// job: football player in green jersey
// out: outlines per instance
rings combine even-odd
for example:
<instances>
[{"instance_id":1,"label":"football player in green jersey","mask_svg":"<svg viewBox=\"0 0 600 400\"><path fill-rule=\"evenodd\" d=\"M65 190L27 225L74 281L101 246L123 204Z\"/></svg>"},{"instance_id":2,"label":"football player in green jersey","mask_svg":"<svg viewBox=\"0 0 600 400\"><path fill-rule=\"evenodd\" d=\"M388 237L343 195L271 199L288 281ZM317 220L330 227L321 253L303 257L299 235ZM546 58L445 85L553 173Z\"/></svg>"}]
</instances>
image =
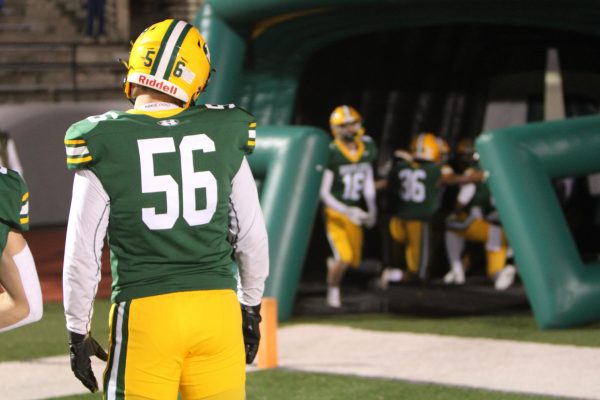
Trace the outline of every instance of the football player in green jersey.
<instances>
[{"instance_id":1,"label":"football player in green jersey","mask_svg":"<svg viewBox=\"0 0 600 400\"><path fill-rule=\"evenodd\" d=\"M453 176L453 169L442 162L445 150L444 142L433 133L421 133L412 141L410 157L404 151L396 158L390 173L389 184L390 193L394 198L394 215L390 221L389 227L392 238L405 246L405 262L407 268L405 272L398 269L387 268L383 271L380 282L380 287L385 288L389 282L410 280L419 277L426 278L431 249L430 245L432 234L430 227L430 223L439 209L444 186Z\"/></svg>"},{"instance_id":2,"label":"football player in green jersey","mask_svg":"<svg viewBox=\"0 0 600 400\"><path fill-rule=\"evenodd\" d=\"M42 295L33 256L21 232L27 231L29 227L29 217L28 213L29 193L26 184L17 172L0 166L0 283L4 291L0 296L0 332L9 330L41 320L43 312Z\"/></svg>"},{"instance_id":3,"label":"football player in green jersey","mask_svg":"<svg viewBox=\"0 0 600 400\"><path fill-rule=\"evenodd\" d=\"M195 106L195 101L206 86L211 69L208 49L198 29L183 21L169 19L148 27L132 45L124 92L134 103L133 109L126 112L111 111L77 122L68 129L65 140L67 168L76 170L65 249L63 280L65 313L70 340L71 366L76 376L92 392L99 388L89 363L92 355L108 361L103 384L106 398L175 399L179 391L184 399L242 400L245 396L245 364L252 362L258 349L261 300L268 271L268 247L266 230L255 183L246 156L254 150L256 131L254 117L235 105ZM110 250L112 275L112 300L108 356L90 334L92 306L100 276L101 251L105 236Z\"/></svg>"},{"instance_id":4,"label":"football player in green jersey","mask_svg":"<svg viewBox=\"0 0 600 400\"><path fill-rule=\"evenodd\" d=\"M466 167L463 175L471 180L461 185L456 201L455 210L446 220L447 230L445 234L446 251L450 265L450 269L444 277L444 282L450 284L463 284L465 280L464 266L462 260L462 255L465 240L477 242L485 244L487 264L486 268L488 276L494 281L494 285L497 290L505 290L513 284L517 270L513 265L507 262L507 255L509 251L507 239L498 219L489 189L485 181L486 175L479 165L472 140L467 137L459 142L457 149L459 160Z\"/></svg>"},{"instance_id":5,"label":"football player in green jersey","mask_svg":"<svg viewBox=\"0 0 600 400\"><path fill-rule=\"evenodd\" d=\"M0 165L13 170L17 172L23 177L23 171L19 157L16 148L14 141L8 133L0 130Z\"/></svg>"},{"instance_id":6,"label":"football player in green jersey","mask_svg":"<svg viewBox=\"0 0 600 400\"><path fill-rule=\"evenodd\" d=\"M324 173L320 191L320 196L324 206L326 232L334 257L327 260L327 293L326 302L330 307L341 308L340 284L348 267L358 268L362 257L363 235L362 226L373 227L376 221L376 198L372 164L377 154L377 149L371 138L365 135L360 114L351 106L343 105L335 108L330 117L330 126L334 139L330 144L330 156L328 165Z\"/></svg>"}]
</instances>

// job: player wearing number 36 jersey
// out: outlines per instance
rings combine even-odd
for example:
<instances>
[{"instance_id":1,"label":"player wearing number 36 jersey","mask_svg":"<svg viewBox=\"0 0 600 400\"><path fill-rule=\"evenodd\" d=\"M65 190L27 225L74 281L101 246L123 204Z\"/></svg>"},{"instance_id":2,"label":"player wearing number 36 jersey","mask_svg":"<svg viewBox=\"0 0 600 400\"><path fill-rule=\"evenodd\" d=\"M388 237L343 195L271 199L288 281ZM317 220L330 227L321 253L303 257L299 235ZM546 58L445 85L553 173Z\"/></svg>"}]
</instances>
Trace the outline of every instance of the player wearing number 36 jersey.
<instances>
[{"instance_id":1,"label":"player wearing number 36 jersey","mask_svg":"<svg viewBox=\"0 0 600 400\"><path fill-rule=\"evenodd\" d=\"M390 173L390 184L391 192L394 197L395 210L390 222L390 233L393 239L405 245L405 258L407 270L406 274L395 271L383 271L382 280L386 280L388 276L395 276L397 280L409 280L418 276L425 279L431 250L430 241L431 237L430 223L440 206L444 179L454 174L452 168L441 163L442 159L442 147L440 139L431 133L421 133L414 139L411 146L412 159L397 159Z\"/></svg>"},{"instance_id":2,"label":"player wearing number 36 jersey","mask_svg":"<svg viewBox=\"0 0 600 400\"><path fill-rule=\"evenodd\" d=\"M66 242L63 280L65 311L70 340L71 366L77 378L92 391L99 389L88 359L92 354L108 361L104 376L105 399L175 399L180 392L183 399L242 400L245 395L245 364L252 362L258 348L261 299L268 270L268 248L266 230L255 183L246 158L254 150L256 126L252 115L233 105L217 106L193 104L206 85L211 67L207 48L198 30L184 21L167 20L146 29L134 43L129 61L125 93L136 105L127 112L112 111L77 122L68 129L65 139L67 167L76 171ZM90 334L92 306L100 274L101 251L105 236L109 247L112 275L109 351L107 355Z\"/></svg>"}]
</instances>

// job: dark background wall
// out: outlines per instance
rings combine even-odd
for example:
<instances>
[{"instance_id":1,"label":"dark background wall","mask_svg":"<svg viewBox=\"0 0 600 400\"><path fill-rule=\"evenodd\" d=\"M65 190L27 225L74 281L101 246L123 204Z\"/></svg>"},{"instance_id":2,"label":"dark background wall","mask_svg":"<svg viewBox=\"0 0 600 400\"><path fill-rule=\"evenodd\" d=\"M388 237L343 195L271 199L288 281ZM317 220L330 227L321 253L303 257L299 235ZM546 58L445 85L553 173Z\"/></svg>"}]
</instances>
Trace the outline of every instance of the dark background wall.
<instances>
[{"instance_id":1,"label":"dark background wall","mask_svg":"<svg viewBox=\"0 0 600 400\"><path fill-rule=\"evenodd\" d=\"M600 39L595 36L554 29L485 25L447 25L408 28L352 37L322 48L312 56L303 71L296 98L294 123L315 125L327 130L329 114L338 104L351 104L363 114L367 134L373 136L381 149L377 165L382 174L393 150L407 146L412 135L425 131L431 131L447 139L452 147L463 137L475 137L484 130L543 120L544 75L548 48L556 48L559 55L568 117L597 113L600 103ZM304 271L304 280L319 280L324 277L325 261L329 251L321 217L315 227ZM584 176L576 180L575 197L565 209L579 243L585 247L596 228L585 223L582 212L574 203L584 207L589 201ZM365 255L380 258L385 249L382 231L375 229L367 232Z\"/></svg>"},{"instance_id":2,"label":"dark background wall","mask_svg":"<svg viewBox=\"0 0 600 400\"><path fill-rule=\"evenodd\" d=\"M112 109L125 110L132 107L128 100L119 101L40 103L31 103L16 105L0 105L0 129L9 133L14 140L30 191L30 217L32 226L66 225L71 198L71 190L73 178L73 172L67 170L65 161L64 136L70 125L91 115L98 115Z\"/></svg>"}]
</instances>

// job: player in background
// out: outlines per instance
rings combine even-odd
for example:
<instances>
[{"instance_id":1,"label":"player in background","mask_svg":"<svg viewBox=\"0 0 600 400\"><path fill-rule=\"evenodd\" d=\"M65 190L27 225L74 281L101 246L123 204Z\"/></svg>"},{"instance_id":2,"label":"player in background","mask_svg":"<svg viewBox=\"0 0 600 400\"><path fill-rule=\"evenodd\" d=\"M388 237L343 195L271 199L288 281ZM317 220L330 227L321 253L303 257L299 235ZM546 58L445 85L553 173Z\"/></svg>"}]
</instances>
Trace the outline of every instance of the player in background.
<instances>
[{"instance_id":1,"label":"player in background","mask_svg":"<svg viewBox=\"0 0 600 400\"><path fill-rule=\"evenodd\" d=\"M330 127L333 139L329 146L330 156L328 165L324 172L320 190L320 196L324 206L324 214L326 233L334 256L327 259L327 291L326 302L329 307L341 308L340 284L348 267L358 268L362 258L363 236L363 226L370 228L375 225L377 212L376 205L376 196L372 164L377 155L377 149L372 139L364 134L361 115L352 106L342 105L335 108L330 116Z\"/></svg>"},{"instance_id":2,"label":"player in background","mask_svg":"<svg viewBox=\"0 0 600 400\"><path fill-rule=\"evenodd\" d=\"M381 265L390 271L394 270L401 273L401 269L406 269L404 257L404 247L393 239L390 234L389 225L391 218L393 218L394 206L396 201L393 195L390 195L389 188L389 180L390 172L395 163L399 159L404 159L410 162L412 157L408 150L398 149L393 152L387 158L384 163L380 163L377 168L375 184L377 200L378 212L377 222L381 248ZM382 289L387 289L387 280L377 279L375 285Z\"/></svg>"},{"instance_id":3,"label":"player in background","mask_svg":"<svg viewBox=\"0 0 600 400\"><path fill-rule=\"evenodd\" d=\"M486 252L486 265L487 275L492 279L497 290L505 290L513 284L517 270L511 263L507 264L507 256L509 249L506 237L502 228L488 187L486 183L486 175L479 165L472 139L467 138L460 141L457 147L458 162L464 169L463 175L473 181L461 185L456 201L455 210L446 220L447 230L445 234L446 251L450 265L450 270L444 277L444 282L450 284L463 284L465 280L465 271L462 258L466 240L484 244Z\"/></svg>"},{"instance_id":4,"label":"player in background","mask_svg":"<svg viewBox=\"0 0 600 400\"><path fill-rule=\"evenodd\" d=\"M8 133L0 130L0 165L13 170L19 173L23 178L23 171L22 167L16 148L14 141Z\"/></svg>"},{"instance_id":5,"label":"player in background","mask_svg":"<svg viewBox=\"0 0 600 400\"><path fill-rule=\"evenodd\" d=\"M17 172L0 166L0 283L4 291L0 296L0 333L41 320L43 311L42 295L34 261L30 250L22 234L29 229L29 217L28 213L29 195L26 184Z\"/></svg>"},{"instance_id":6,"label":"player in background","mask_svg":"<svg viewBox=\"0 0 600 400\"><path fill-rule=\"evenodd\" d=\"M268 271L268 246L266 229L253 176L246 158L255 148L256 124L253 116L234 105L194 105L207 83L211 70L208 48L196 27L184 21L168 19L148 27L132 45L124 90L134 107L126 112L112 111L77 122L68 129L65 140L67 167L76 171L66 239L63 278L65 315L70 342L71 367L76 377L92 392L99 389L90 365L92 355L108 361L103 380L105 398L174 399L181 393L183 399L242 400L245 396L245 364L252 362L258 349L261 300ZM105 236L111 253L112 290L108 357L90 333L94 299L100 277L101 253Z\"/></svg>"},{"instance_id":7,"label":"player in background","mask_svg":"<svg viewBox=\"0 0 600 400\"><path fill-rule=\"evenodd\" d=\"M454 176L452 168L446 164L442 164L445 148L442 140L432 133L427 133L418 134L411 143L411 153L408 157L405 152L396 152L394 164L390 173L389 182L390 194L394 199L394 212L389 224L390 234L394 240L404 245L404 258L406 270L391 268L384 269L380 281L380 285L383 289L391 282L408 281L416 279L426 279L432 250L432 234L431 223L439 209L446 181Z\"/></svg>"}]
</instances>

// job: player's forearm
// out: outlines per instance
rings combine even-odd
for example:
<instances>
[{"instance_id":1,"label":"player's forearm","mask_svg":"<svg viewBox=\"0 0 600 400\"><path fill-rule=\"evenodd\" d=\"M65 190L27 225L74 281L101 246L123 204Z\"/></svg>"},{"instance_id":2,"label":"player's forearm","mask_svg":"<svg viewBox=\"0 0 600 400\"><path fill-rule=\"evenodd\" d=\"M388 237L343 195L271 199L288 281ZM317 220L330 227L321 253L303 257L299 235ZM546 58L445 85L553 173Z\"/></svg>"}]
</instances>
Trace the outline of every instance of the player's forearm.
<instances>
[{"instance_id":1,"label":"player's forearm","mask_svg":"<svg viewBox=\"0 0 600 400\"><path fill-rule=\"evenodd\" d=\"M63 297L67 329L70 331L82 334L89 332L93 310L93 303L101 276L100 271L100 262L92 259L83 255L75 255L66 251L63 269ZM79 247L73 243L71 245L67 244L67 249ZM67 234L67 241L72 237L72 235Z\"/></svg>"},{"instance_id":2,"label":"player's forearm","mask_svg":"<svg viewBox=\"0 0 600 400\"><path fill-rule=\"evenodd\" d=\"M25 246L20 252L14 256L10 256L5 252L0 263L0 281L5 289L5 292L0 295L0 332L7 331L40 320L43 312L42 297L39 282L29 247Z\"/></svg>"},{"instance_id":3,"label":"player's forearm","mask_svg":"<svg viewBox=\"0 0 600 400\"><path fill-rule=\"evenodd\" d=\"M251 245L240 251L239 247L236 253L236 257L240 270L240 277L238 297L241 303L253 306L260 303L264 292L265 282L268 276L269 259L268 256L268 240L265 231L265 235L259 239L263 242L258 244L258 240Z\"/></svg>"},{"instance_id":4,"label":"player's forearm","mask_svg":"<svg viewBox=\"0 0 600 400\"><path fill-rule=\"evenodd\" d=\"M42 294L39 280L36 269L35 263L29 247L26 244L22 251L12 257L13 260L18 270L27 301L28 309L28 313L24 319L19 322L18 326L24 325L38 321L42 318L43 312L43 305Z\"/></svg>"},{"instance_id":5,"label":"player's forearm","mask_svg":"<svg viewBox=\"0 0 600 400\"><path fill-rule=\"evenodd\" d=\"M326 169L323 175L320 190L320 198L324 205L334 210L342 213L347 214L349 210L347 206L335 198L331 193L331 188L333 183L334 175L332 170Z\"/></svg>"},{"instance_id":6,"label":"player's forearm","mask_svg":"<svg viewBox=\"0 0 600 400\"><path fill-rule=\"evenodd\" d=\"M26 301L18 302L6 292L0 294L0 332L4 332L18 327L24 325L19 323L24 320L29 313L29 308Z\"/></svg>"},{"instance_id":7,"label":"player's forearm","mask_svg":"<svg viewBox=\"0 0 600 400\"><path fill-rule=\"evenodd\" d=\"M0 281L5 291L0 296L0 330L8 330L14 328L17 323L25 318L29 312L29 308L26 296L24 292L17 268L11 256L5 251L2 255L0 262Z\"/></svg>"},{"instance_id":8,"label":"player's forearm","mask_svg":"<svg viewBox=\"0 0 600 400\"><path fill-rule=\"evenodd\" d=\"M452 173L444 175L440 180L441 184L450 185L461 185L473 183L479 183L485 181L487 173L481 170L470 169L461 174Z\"/></svg>"},{"instance_id":9,"label":"player's forearm","mask_svg":"<svg viewBox=\"0 0 600 400\"><path fill-rule=\"evenodd\" d=\"M66 326L69 331L85 335L90 329L93 310L93 304L99 279L84 277L78 280L76 273L66 268L63 272L63 293L66 322Z\"/></svg>"},{"instance_id":10,"label":"player's forearm","mask_svg":"<svg viewBox=\"0 0 600 400\"><path fill-rule=\"evenodd\" d=\"M230 199L230 234L232 243L234 247L235 257L239 267L240 281L238 296L242 303L248 305L256 305L260 303L264 290L264 283L268 275L269 262L268 245L268 236L253 175L245 158L232 183L232 191Z\"/></svg>"},{"instance_id":11,"label":"player's forearm","mask_svg":"<svg viewBox=\"0 0 600 400\"><path fill-rule=\"evenodd\" d=\"M63 297L68 330L85 335L89 331L93 309L93 303L101 276L101 253L105 234L108 222L109 206L109 200L100 183L92 172L86 171L77 172L74 182L73 195L65 244L65 253L63 269Z\"/></svg>"},{"instance_id":12,"label":"player's forearm","mask_svg":"<svg viewBox=\"0 0 600 400\"><path fill-rule=\"evenodd\" d=\"M269 264L268 237L263 215L258 202L258 196L256 196L255 207L246 207L255 209L246 215L237 215L242 224L238 233L237 240L235 244L235 258L238 263L240 276L239 299L244 304L253 306L260 303L264 290L264 284L268 275Z\"/></svg>"},{"instance_id":13,"label":"player's forearm","mask_svg":"<svg viewBox=\"0 0 600 400\"><path fill-rule=\"evenodd\" d=\"M38 312L27 305L29 304L15 304L11 298L8 304L9 309L5 317L4 312L6 308L5 304L5 299L1 298L7 293L3 293L0 297L0 314L3 314L0 318L0 332L4 332L39 321L42 316L41 307Z\"/></svg>"}]
</instances>

